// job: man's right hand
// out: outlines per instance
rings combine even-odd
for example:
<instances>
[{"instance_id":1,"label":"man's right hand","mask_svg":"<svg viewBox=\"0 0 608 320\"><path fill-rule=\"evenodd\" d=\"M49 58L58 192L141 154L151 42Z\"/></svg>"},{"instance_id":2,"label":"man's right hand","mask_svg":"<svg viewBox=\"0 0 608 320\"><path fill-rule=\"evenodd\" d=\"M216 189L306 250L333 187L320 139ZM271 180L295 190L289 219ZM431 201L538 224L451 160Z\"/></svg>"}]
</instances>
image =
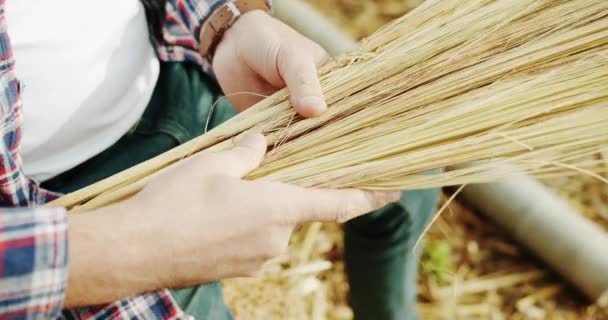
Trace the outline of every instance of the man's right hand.
<instances>
[{"instance_id":1,"label":"man's right hand","mask_svg":"<svg viewBox=\"0 0 608 320\"><path fill-rule=\"evenodd\" d=\"M203 153L192 157L173 170L155 179L138 195L121 203L94 212L70 217L70 275L67 293L68 306L88 305L109 302L135 294L162 288L177 288L210 282L230 277L255 275L266 261L287 251L289 239L296 225L303 222L320 221L344 222L398 200L400 192L373 192L350 189L336 190L307 189L279 183L259 181L245 181L241 178L260 164L265 154L266 144L263 136L250 134L241 139L233 149L217 153Z\"/></svg>"}]
</instances>

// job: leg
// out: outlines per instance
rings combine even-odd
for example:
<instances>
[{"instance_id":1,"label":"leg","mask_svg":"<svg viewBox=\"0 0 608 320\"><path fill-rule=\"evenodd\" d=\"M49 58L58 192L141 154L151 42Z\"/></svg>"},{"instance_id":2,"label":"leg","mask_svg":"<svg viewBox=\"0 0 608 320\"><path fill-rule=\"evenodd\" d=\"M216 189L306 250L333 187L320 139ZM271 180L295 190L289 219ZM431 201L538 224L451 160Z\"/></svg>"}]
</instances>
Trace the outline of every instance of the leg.
<instances>
[{"instance_id":1,"label":"leg","mask_svg":"<svg viewBox=\"0 0 608 320\"><path fill-rule=\"evenodd\" d=\"M162 63L159 79L152 98L138 125L115 144L92 159L67 172L44 183L43 188L65 193L79 189L126 169L175 147L203 133L210 108L220 96L220 91L216 84L200 71L200 67L184 63ZM192 288L172 291L174 298L183 310L197 319L227 320L232 318L223 301L221 283L212 283ZM223 100L217 107L212 118L211 125L217 125L237 113Z\"/></svg>"},{"instance_id":2,"label":"leg","mask_svg":"<svg viewBox=\"0 0 608 320\"><path fill-rule=\"evenodd\" d=\"M404 192L400 203L393 204L375 212L351 221L345 225L345 251L346 269L351 289L351 299L356 320L391 320L416 319L416 291L419 251L414 252L415 243L422 233L436 207L439 190Z\"/></svg>"},{"instance_id":3,"label":"leg","mask_svg":"<svg viewBox=\"0 0 608 320\"><path fill-rule=\"evenodd\" d=\"M233 319L231 314L225 304L223 299L222 286L220 282L212 283L195 287L176 290L172 290L171 292L174 299L185 313L193 316L197 319L222 320L228 320Z\"/></svg>"}]
</instances>

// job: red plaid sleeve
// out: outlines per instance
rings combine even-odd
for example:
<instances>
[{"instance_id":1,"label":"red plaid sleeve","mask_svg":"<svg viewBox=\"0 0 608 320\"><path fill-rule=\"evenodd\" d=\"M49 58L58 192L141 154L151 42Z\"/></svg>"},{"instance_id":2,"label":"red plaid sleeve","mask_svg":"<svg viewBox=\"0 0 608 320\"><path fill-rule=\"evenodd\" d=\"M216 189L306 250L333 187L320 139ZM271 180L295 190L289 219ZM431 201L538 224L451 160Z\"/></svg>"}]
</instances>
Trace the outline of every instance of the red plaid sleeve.
<instances>
[{"instance_id":1,"label":"red plaid sleeve","mask_svg":"<svg viewBox=\"0 0 608 320\"><path fill-rule=\"evenodd\" d=\"M0 208L0 319L52 319L59 316L63 303L67 274L66 212L62 209L14 209ZM27 179L20 170L21 160L18 154L21 133L20 129L21 113L19 92L20 86L13 73L14 61L6 26L4 12L5 0L0 0L0 207L31 207L38 203L43 203L55 196L38 188L36 184Z\"/></svg>"},{"instance_id":2,"label":"red plaid sleeve","mask_svg":"<svg viewBox=\"0 0 608 320\"><path fill-rule=\"evenodd\" d=\"M188 320L193 320L194 318L183 313L174 300L168 290L159 291L121 300L114 303L102 306L82 308L71 310L65 310L62 315L61 319L82 319L93 320L97 319L130 320L179 320L183 319Z\"/></svg>"},{"instance_id":3,"label":"red plaid sleeve","mask_svg":"<svg viewBox=\"0 0 608 320\"><path fill-rule=\"evenodd\" d=\"M0 207L30 207L40 203L44 203L57 196L41 189L34 183L25 177L21 169L21 159L18 153L21 137L21 121L22 123L20 92L20 84L14 75L14 58L7 30L4 12L5 0L0 0L0 141Z\"/></svg>"},{"instance_id":4,"label":"red plaid sleeve","mask_svg":"<svg viewBox=\"0 0 608 320\"><path fill-rule=\"evenodd\" d=\"M67 277L67 219L64 209L33 208L54 199L57 195L42 189L24 175L21 169L21 159L18 152L21 138L21 114L20 85L14 74L14 60L7 31L4 12L6 0L0 0L0 319L159 319L163 320L190 319L180 309L167 290L163 290L122 300L108 305L61 312ZM212 11L228 0L168 0L166 10L167 20L162 31L163 39L157 43L157 51L160 59L167 61L187 61L201 64L206 71L210 71L210 64L198 52L198 35L202 23ZM32 209L9 209L1 207L28 207Z\"/></svg>"},{"instance_id":5,"label":"red plaid sleeve","mask_svg":"<svg viewBox=\"0 0 608 320\"><path fill-rule=\"evenodd\" d=\"M14 74L14 59L6 24L4 12L6 0L0 0L0 319L155 319L170 320L187 318L173 300L167 290L163 290L122 300L109 305L61 312L63 304L68 270L67 235L67 221L65 209L34 208L54 199L57 195L42 189L23 174L19 153L22 117L21 112L20 85Z\"/></svg>"},{"instance_id":6,"label":"red plaid sleeve","mask_svg":"<svg viewBox=\"0 0 608 320\"><path fill-rule=\"evenodd\" d=\"M187 61L196 63L202 65L203 69L208 72L212 69L210 62L199 54L199 35L202 24L215 9L228 1L226 0L168 0L166 8L166 22L162 31L163 41L157 44L157 51L161 60L168 61ZM272 3L272 0L266 0L270 7Z\"/></svg>"},{"instance_id":7,"label":"red plaid sleeve","mask_svg":"<svg viewBox=\"0 0 608 320\"><path fill-rule=\"evenodd\" d=\"M66 212L62 209L48 209L0 209L0 319L54 319L59 316L63 305L64 296L67 279L67 223Z\"/></svg>"}]
</instances>

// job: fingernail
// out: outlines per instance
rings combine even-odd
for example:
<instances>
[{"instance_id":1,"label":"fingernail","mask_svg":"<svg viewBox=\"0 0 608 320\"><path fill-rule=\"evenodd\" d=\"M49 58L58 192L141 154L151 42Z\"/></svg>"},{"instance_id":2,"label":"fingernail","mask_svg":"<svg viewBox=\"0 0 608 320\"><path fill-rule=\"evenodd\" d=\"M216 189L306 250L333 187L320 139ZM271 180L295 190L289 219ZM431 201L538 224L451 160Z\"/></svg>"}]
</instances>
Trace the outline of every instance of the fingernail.
<instances>
[{"instance_id":1,"label":"fingernail","mask_svg":"<svg viewBox=\"0 0 608 320\"><path fill-rule=\"evenodd\" d=\"M300 99L300 104L302 107L309 108L312 112L313 114L318 115L325 111L327 109L327 105L325 101L321 98L317 96L308 96Z\"/></svg>"}]
</instances>

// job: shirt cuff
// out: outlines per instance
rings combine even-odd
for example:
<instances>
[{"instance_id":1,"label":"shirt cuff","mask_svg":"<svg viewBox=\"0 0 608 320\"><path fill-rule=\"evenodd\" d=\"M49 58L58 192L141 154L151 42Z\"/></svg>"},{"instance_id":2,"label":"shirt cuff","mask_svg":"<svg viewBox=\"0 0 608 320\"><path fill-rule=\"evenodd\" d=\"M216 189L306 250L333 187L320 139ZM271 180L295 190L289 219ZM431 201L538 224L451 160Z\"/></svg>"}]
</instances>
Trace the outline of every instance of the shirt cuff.
<instances>
[{"instance_id":1,"label":"shirt cuff","mask_svg":"<svg viewBox=\"0 0 608 320\"><path fill-rule=\"evenodd\" d=\"M14 209L0 208L0 315L7 318L48 319L56 319L60 314L64 302L68 273L67 218L66 211L62 208L42 208Z\"/></svg>"},{"instance_id":2,"label":"shirt cuff","mask_svg":"<svg viewBox=\"0 0 608 320\"><path fill-rule=\"evenodd\" d=\"M67 319L108 319L121 320L144 319L167 320L193 320L194 318L184 313L173 298L168 290L161 290L155 292L144 294L121 300L107 305L81 308L64 311L63 316Z\"/></svg>"}]
</instances>

